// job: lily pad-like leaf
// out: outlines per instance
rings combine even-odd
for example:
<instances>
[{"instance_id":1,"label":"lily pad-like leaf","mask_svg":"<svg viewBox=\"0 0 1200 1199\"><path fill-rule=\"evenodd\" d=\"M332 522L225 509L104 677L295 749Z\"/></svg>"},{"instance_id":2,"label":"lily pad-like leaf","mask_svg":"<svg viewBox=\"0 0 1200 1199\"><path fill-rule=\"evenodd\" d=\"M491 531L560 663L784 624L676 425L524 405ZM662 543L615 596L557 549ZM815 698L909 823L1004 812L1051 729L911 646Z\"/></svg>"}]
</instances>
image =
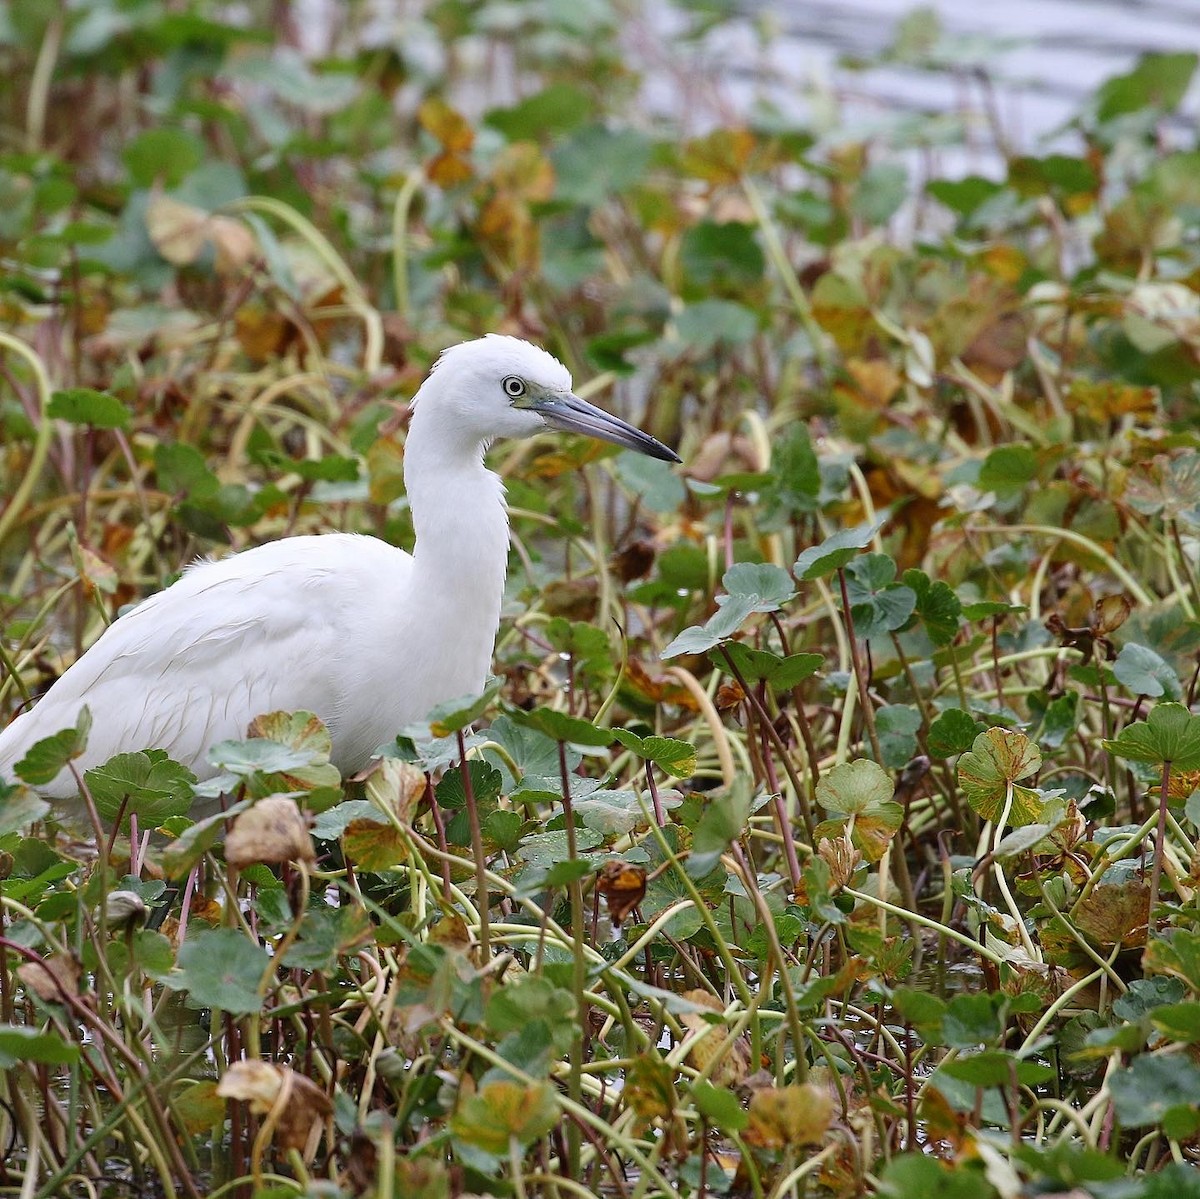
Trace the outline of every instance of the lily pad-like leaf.
<instances>
[{"instance_id":1,"label":"lily pad-like leaf","mask_svg":"<svg viewBox=\"0 0 1200 1199\"><path fill-rule=\"evenodd\" d=\"M27 786L18 785L10 785L0 780L0 836L19 831L36 821L41 820L50 810L50 805Z\"/></svg>"},{"instance_id":2,"label":"lily pad-like leaf","mask_svg":"<svg viewBox=\"0 0 1200 1199\"><path fill-rule=\"evenodd\" d=\"M695 772L697 763L695 747L686 741L658 736L640 737L624 729L612 729L611 734L618 742L645 760L653 763L675 778L688 778Z\"/></svg>"},{"instance_id":3,"label":"lily pad-like leaf","mask_svg":"<svg viewBox=\"0 0 1200 1199\"><path fill-rule=\"evenodd\" d=\"M819 545L804 550L799 556L793 568L797 580L808 581L828 576L849 562L872 541L885 521L881 519L871 524L838 531Z\"/></svg>"},{"instance_id":4,"label":"lily pad-like leaf","mask_svg":"<svg viewBox=\"0 0 1200 1199\"><path fill-rule=\"evenodd\" d=\"M824 663L824 656L816 653L798 653L783 657L768 651L756 650L741 642L728 642L721 649L710 652L710 659L717 668L729 674L730 666L724 655L728 654L733 664L747 682L767 681L776 690L787 691L815 673Z\"/></svg>"},{"instance_id":5,"label":"lily pad-like leaf","mask_svg":"<svg viewBox=\"0 0 1200 1199\"><path fill-rule=\"evenodd\" d=\"M899 769L906 765L918 752L917 734L921 726L921 712L916 708L901 704L891 704L881 707L876 714L877 728L884 767Z\"/></svg>"},{"instance_id":6,"label":"lily pad-like leaf","mask_svg":"<svg viewBox=\"0 0 1200 1199\"><path fill-rule=\"evenodd\" d=\"M573 804L573 811L586 827L604 836L622 835L630 832L635 828L647 826L648 822L646 812L636 792L625 790L596 789L584 798L575 800ZM659 802L664 810L671 810L680 806L684 800L677 792L668 790L659 792Z\"/></svg>"},{"instance_id":7,"label":"lily pad-like leaf","mask_svg":"<svg viewBox=\"0 0 1200 1199\"><path fill-rule=\"evenodd\" d=\"M839 765L822 775L816 787L816 798L829 813L857 814L892 799L895 790L893 780L876 762L866 759L857 759Z\"/></svg>"},{"instance_id":8,"label":"lily pad-like leaf","mask_svg":"<svg viewBox=\"0 0 1200 1199\"><path fill-rule=\"evenodd\" d=\"M1200 1096L1200 1067L1184 1055L1155 1053L1137 1056L1129 1066L1112 1074L1109 1084L1118 1120L1127 1127L1140 1127L1160 1121L1169 1109L1176 1106L1194 1106Z\"/></svg>"},{"instance_id":9,"label":"lily pad-like leaf","mask_svg":"<svg viewBox=\"0 0 1200 1199\"><path fill-rule=\"evenodd\" d=\"M49 784L66 766L68 762L78 757L84 752L92 722L90 710L85 706L79 712L75 727L64 729L35 743L14 767L15 772L21 780L33 786Z\"/></svg>"},{"instance_id":10,"label":"lily pad-like leaf","mask_svg":"<svg viewBox=\"0 0 1200 1199\"><path fill-rule=\"evenodd\" d=\"M1175 768L1181 770L1194 770L1200 768L1200 716L1193 715L1182 704L1170 702L1157 704L1146 719L1125 727L1117 738L1103 741L1104 747L1119 758L1156 764L1170 761Z\"/></svg>"},{"instance_id":11,"label":"lily pad-like leaf","mask_svg":"<svg viewBox=\"0 0 1200 1199\"><path fill-rule=\"evenodd\" d=\"M1182 693L1179 679L1174 669L1158 654L1150 648L1131 642L1123 646L1112 666L1113 673L1121 684L1134 695L1143 695L1156 698L1166 695L1171 700L1179 700Z\"/></svg>"},{"instance_id":12,"label":"lily pad-like leaf","mask_svg":"<svg viewBox=\"0 0 1200 1199\"><path fill-rule=\"evenodd\" d=\"M503 680L491 677L480 695L451 700L436 706L428 715L430 734L436 738L447 737L471 724L478 719L500 692Z\"/></svg>"},{"instance_id":13,"label":"lily pad-like leaf","mask_svg":"<svg viewBox=\"0 0 1200 1199\"><path fill-rule=\"evenodd\" d=\"M79 1057L79 1047L67 1042L55 1032L42 1032L26 1025L0 1025L0 1068L11 1069L19 1062L26 1061L55 1065L76 1063Z\"/></svg>"},{"instance_id":14,"label":"lily pad-like leaf","mask_svg":"<svg viewBox=\"0 0 1200 1199\"><path fill-rule=\"evenodd\" d=\"M747 776L739 774L727 790L721 793L712 793L702 815L693 832L692 851L685 865L688 874L694 878L701 878L710 872L733 840L741 835L751 811L753 795Z\"/></svg>"},{"instance_id":15,"label":"lily pad-like leaf","mask_svg":"<svg viewBox=\"0 0 1200 1199\"><path fill-rule=\"evenodd\" d=\"M1000 817L1005 805L1009 784L1013 785L1013 801L1008 817L1008 825L1017 827L1036 822L1042 813L1042 801L1035 791L1014 785L1017 780L1036 773L1041 768L1041 754L1039 748L1021 733L992 727L975 738L971 750L960 757L958 765L959 784L972 809L985 820L994 821Z\"/></svg>"},{"instance_id":16,"label":"lily pad-like leaf","mask_svg":"<svg viewBox=\"0 0 1200 1199\"><path fill-rule=\"evenodd\" d=\"M47 415L73 424L90 426L94 428L128 428L132 419L131 411L116 397L90 388L73 388L53 392L47 408Z\"/></svg>"},{"instance_id":17,"label":"lily pad-like leaf","mask_svg":"<svg viewBox=\"0 0 1200 1199\"><path fill-rule=\"evenodd\" d=\"M169 988L188 991L190 1007L216 1008L234 1015L247 1015L261 1011L263 999L257 988L271 959L265 950L238 931L231 929L218 929L190 936L179 952L176 971L165 980Z\"/></svg>"},{"instance_id":18,"label":"lily pad-like leaf","mask_svg":"<svg viewBox=\"0 0 1200 1199\"><path fill-rule=\"evenodd\" d=\"M930 640L935 646L942 647L949 645L956 636L962 614L962 603L951 587L942 580L933 581L923 572L917 569L911 569L904 572L902 582L916 593L916 614Z\"/></svg>"},{"instance_id":19,"label":"lily pad-like leaf","mask_svg":"<svg viewBox=\"0 0 1200 1199\"><path fill-rule=\"evenodd\" d=\"M903 821L904 813L901 805L892 801L894 781L876 762L863 758L838 765L823 775L817 785L816 798L833 818L823 822L814 830L814 841L837 840L849 828L851 841L868 862L878 862Z\"/></svg>"},{"instance_id":20,"label":"lily pad-like leaf","mask_svg":"<svg viewBox=\"0 0 1200 1199\"><path fill-rule=\"evenodd\" d=\"M768 563L741 563L731 566L725 573L721 582L729 596L752 602L751 612L763 612L776 611L795 595L795 586L791 577L784 568ZM717 597L718 605L726 602L724 597Z\"/></svg>"},{"instance_id":21,"label":"lily pad-like leaf","mask_svg":"<svg viewBox=\"0 0 1200 1199\"><path fill-rule=\"evenodd\" d=\"M101 816L111 823L126 800L125 818L136 812L140 821L158 824L170 816L187 814L194 798L192 786L196 781L195 775L180 763L173 761L163 750L148 750L116 755L101 766L86 771L84 777Z\"/></svg>"},{"instance_id":22,"label":"lily pad-like leaf","mask_svg":"<svg viewBox=\"0 0 1200 1199\"><path fill-rule=\"evenodd\" d=\"M507 713L514 722L534 729L555 741L598 748L608 746L614 738L613 731L600 728L589 721L551 708L537 708L527 712L513 708Z\"/></svg>"},{"instance_id":23,"label":"lily pad-like leaf","mask_svg":"<svg viewBox=\"0 0 1200 1199\"><path fill-rule=\"evenodd\" d=\"M537 1082L526 1085L513 1081L502 1080L483 1084L477 1092L461 1102L450 1123L451 1130L456 1137L498 1158L508 1155L511 1140L515 1139L521 1146L527 1146L548 1133L557 1125L560 1115L556 1089L548 1083Z\"/></svg>"},{"instance_id":24,"label":"lily pad-like leaf","mask_svg":"<svg viewBox=\"0 0 1200 1199\"><path fill-rule=\"evenodd\" d=\"M949 708L939 714L931 723L928 738L929 753L935 757L946 758L963 752L971 747L976 737L985 730L984 726L960 708Z\"/></svg>"}]
</instances>

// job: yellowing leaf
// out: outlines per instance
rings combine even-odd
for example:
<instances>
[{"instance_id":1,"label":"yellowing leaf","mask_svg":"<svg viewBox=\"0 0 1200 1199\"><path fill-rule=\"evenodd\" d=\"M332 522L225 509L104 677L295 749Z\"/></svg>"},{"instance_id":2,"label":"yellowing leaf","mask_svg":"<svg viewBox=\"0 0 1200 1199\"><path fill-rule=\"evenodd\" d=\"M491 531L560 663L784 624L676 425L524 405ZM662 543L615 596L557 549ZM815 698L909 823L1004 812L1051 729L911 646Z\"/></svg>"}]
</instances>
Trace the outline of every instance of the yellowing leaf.
<instances>
[{"instance_id":1,"label":"yellowing leaf","mask_svg":"<svg viewBox=\"0 0 1200 1199\"><path fill-rule=\"evenodd\" d=\"M735 1087L746 1078L749 1072L749 1053L747 1044L740 1040L731 1041L727 1029L718 1021L712 1021L699 1013L687 1013L681 1017L681 1022L693 1033L703 1033L703 1037L691 1043L687 1057L690 1064L698 1070L707 1071L711 1081L718 1086ZM682 998L720 1015L724 1013L723 1005L707 991L697 989L682 993ZM712 1063L719 1058L719 1062L713 1067Z\"/></svg>"},{"instance_id":2,"label":"yellowing leaf","mask_svg":"<svg viewBox=\"0 0 1200 1199\"><path fill-rule=\"evenodd\" d=\"M467 152L474 145L475 135L465 117L441 98L431 97L421 104L418 111L418 121L448 152Z\"/></svg>"},{"instance_id":3,"label":"yellowing leaf","mask_svg":"<svg viewBox=\"0 0 1200 1199\"><path fill-rule=\"evenodd\" d=\"M209 236L209 214L203 210L158 193L151 199L146 209L146 224L150 239L163 258L177 266L188 265L195 262L203 252Z\"/></svg>"},{"instance_id":4,"label":"yellowing leaf","mask_svg":"<svg viewBox=\"0 0 1200 1199\"><path fill-rule=\"evenodd\" d=\"M559 1122L559 1107L556 1090L547 1083L539 1082L526 1086L512 1081L504 1080L485 1084L478 1092L463 1101L451 1119L450 1126L455 1136L497 1157L507 1155L513 1138L524 1147L550 1132Z\"/></svg>"},{"instance_id":5,"label":"yellowing leaf","mask_svg":"<svg viewBox=\"0 0 1200 1199\"><path fill-rule=\"evenodd\" d=\"M1040 749L1021 733L992 727L976 737L971 750L960 757L958 767L959 784L971 808L985 820L996 821L1004 809L1009 784L1035 773L1042 766ZM1008 817L1009 826L1018 827L1035 822L1041 814L1042 802L1037 793L1027 788L1014 785L1012 805Z\"/></svg>"},{"instance_id":6,"label":"yellowing leaf","mask_svg":"<svg viewBox=\"0 0 1200 1199\"><path fill-rule=\"evenodd\" d=\"M778 1151L793 1146L820 1143L833 1117L833 1100L827 1091L809 1083L779 1088L764 1088L753 1092L748 1109L749 1123L743 1134L746 1141L759 1148Z\"/></svg>"},{"instance_id":7,"label":"yellowing leaf","mask_svg":"<svg viewBox=\"0 0 1200 1199\"><path fill-rule=\"evenodd\" d=\"M626 1072L622 1097L642 1121L667 1120L673 1115L677 1105L677 1101L673 1083L674 1071L655 1050L637 1055Z\"/></svg>"}]
</instances>

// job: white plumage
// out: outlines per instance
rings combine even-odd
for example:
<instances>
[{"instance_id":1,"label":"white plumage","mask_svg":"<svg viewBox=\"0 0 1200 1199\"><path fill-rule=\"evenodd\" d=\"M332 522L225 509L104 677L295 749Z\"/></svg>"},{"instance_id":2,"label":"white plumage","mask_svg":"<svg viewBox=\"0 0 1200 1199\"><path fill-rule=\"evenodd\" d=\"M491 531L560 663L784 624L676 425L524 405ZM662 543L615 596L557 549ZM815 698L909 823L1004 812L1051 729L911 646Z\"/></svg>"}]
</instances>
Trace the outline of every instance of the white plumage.
<instances>
[{"instance_id":1,"label":"white plumage","mask_svg":"<svg viewBox=\"0 0 1200 1199\"><path fill-rule=\"evenodd\" d=\"M12 780L14 766L35 742L73 724L86 703L94 721L81 770L100 764L118 752L160 748L204 778L212 774L205 752L218 741L242 737L254 716L277 710L309 710L321 717L333 737L333 761L344 774L362 769L379 746L441 702L481 691L490 667L506 572L508 529L502 481L482 463L484 451L494 437L530 435L548 427L584 432L672 462L679 458L655 439L573 396L567 369L545 351L515 338L494 335L447 349L417 394L405 450L405 480L417 538L412 555L370 536L344 534L292 537L188 568L177 582L117 620L32 708L0 732L0 774ZM40 790L51 798L70 799L77 790L68 770Z\"/></svg>"}]
</instances>

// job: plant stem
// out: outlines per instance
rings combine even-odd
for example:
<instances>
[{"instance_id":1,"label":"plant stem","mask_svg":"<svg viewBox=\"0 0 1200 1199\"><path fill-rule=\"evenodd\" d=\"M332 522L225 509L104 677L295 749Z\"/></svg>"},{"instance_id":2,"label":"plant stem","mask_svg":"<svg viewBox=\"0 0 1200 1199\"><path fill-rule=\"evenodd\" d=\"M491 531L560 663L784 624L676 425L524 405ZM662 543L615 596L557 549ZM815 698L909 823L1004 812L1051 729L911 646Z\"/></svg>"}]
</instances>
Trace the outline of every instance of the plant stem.
<instances>
[{"instance_id":1,"label":"plant stem","mask_svg":"<svg viewBox=\"0 0 1200 1199\"><path fill-rule=\"evenodd\" d=\"M576 1022L571 1044L568 1081L568 1094L573 1103L582 1105L582 1075L586 1024L588 1019L588 1007L585 994L586 978L583 948L585 941L585 923L581 880L577 876L567 883L571 914L572 964L572 982L576 1007ZM560 740L557 744L569 862L577 861L577 843L570 789L570 776L564 744ZM572 1120L567 1127L568 1175L578 1179L581 1147L581 1133L577 1124Z\"/></svg>"},{"instance_id":2,"label":"plant stem","mask_svg":"<svg viewBox=\"0 0 1200 1199\"><path fill-rule=\"evenodd\" d=\"M474 860L476 880L476 904L479 916L479 928L481 967L486 968L491 959L491 954L488 912L490 901L486 866L479 815L469 769L463 732L460 728L456 733L463 781L464 793L472 840L472 855Z\"/></svg>"}]
</instances>

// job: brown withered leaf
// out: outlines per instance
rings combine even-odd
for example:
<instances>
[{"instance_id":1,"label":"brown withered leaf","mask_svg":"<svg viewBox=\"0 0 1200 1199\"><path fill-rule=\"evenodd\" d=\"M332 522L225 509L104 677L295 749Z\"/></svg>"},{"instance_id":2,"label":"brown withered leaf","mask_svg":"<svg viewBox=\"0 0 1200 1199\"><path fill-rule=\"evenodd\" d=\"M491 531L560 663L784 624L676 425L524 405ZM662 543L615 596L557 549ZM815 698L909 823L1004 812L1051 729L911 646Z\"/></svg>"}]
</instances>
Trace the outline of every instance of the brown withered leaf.
<instances>
[{"instance_id":1,"label":"brown withered leaf","mask_svg":"<svg viewBox=\"0 0 1200 1199\"><path fill-rule=\"evenodd\" d=\"M257 242L252 232L242 221L223 215L216 215L211 218L208 230L210 240L216 252L216 269L219 274L226 275L239 272L256 258L258 251Z\"/></svg>"},{"instance_id":2,"label":"brown withered leaf","mask_svg":"<svg viewBox=\"0 0 1200 1199\"><path fill-rule=\"evenodd\" d=\"M232 866L243 868L252 864L280 864L286 862L315 862L316 855L307 820L293 799L285 796L267 796L236 817L226 837L225 846L226 861Z\"/></svg>"},{"instance_id":3,"label":"brown withered leaf","mask_svg":"<svg viewBox=\"0 0 1200 1199\"><path fill-rule=\"evenodd\" d=\"M716 693L714 703L718 711L728 711L734 709L746 699L746 693L740 684L735 679L721 684Z\"/></svg>"},{"instance_id":4,"label":"brown withered leaf","mask_svg":"<svg viewBox=\"0 0 1200 1199\"><path fill-rule=\"evenodd\" d=\"M209 240L209 214L202 209L159 193L151 197L146 209L146 227L151 241L162 257L175 266L189 265L197 261Z\"/></svg>"},{"instance_id":5,"label":"brown withered leaf","mask_svg":"<svg viewBox=\"0 0 1200 1199\"><path fill-rule=\"evenodd\" d=\"M1130 877L1118 883L1097 885L1090 894L1075 910L1075 922L1080 931L1096 943L1105 946L1120 944L1127 948L1145 944L1149 918L1150 888L1145 880L1135 877Z\"/></svg>"},{"instance_id":6,"label":"brown withered leaf","mask_svg":"<svg viewBox=\"0 0 1200 1199\"><path fill-rule=\"evenodd\" d=\"M40 962L26 961L17 967L16 973L22 984L44 1002L53 1003L63 1003L63 991L68 995L78 995L81 972L80 963L72 957L59 955L42 958Z\"/></svg>"},{"instance_id":7,"label":"brown withered leaf","mask_svg":"<svg viewBox=\"0 0 1200 1199\"><path fill-rule=\"evenodd\" d=\"M469 160L460 154L450 151L443 151L433 158L426 169L429 179L442 188L450 188L470 180L474 174Z\"/></svg>"},{"instance_id":8,"label":"brown withered leaf","mask_svg":"<svg viewBox=\"0 0 1200 1199\"><path fill-rule=\"evenodd\" d=\"M956 1148L961 1147L968 1122L968 1115L954 1109L941 1091L931 1084L923 1088L918 1114L928 1127L930 1139L935 1142L944 1141Z\"/></svg>"},{"instance_id":9,"label":"brown withered leaf","mask_svg":"<svg viewBox=\"0 0 1200 1199\"><path fill-rule=\"evenodd\" d=\"M680 165L684 173L712 184L721 185L736 184L741 177L755 150L756 140L753 134L747 129L721 128L685 143L681 153Z\"/></svg>"},{"instance_id":10,"label":"brown withered leaf","mask_svg":"<svg viewBox=\"0 0 1200 1199\"><path fill-rule=\"evenodd\" d=\"M682 708L688 711L697 711L699 706L696 700L686 688L669 676L652 676L638 659L630 658L627 663L625 684L638 694L654 703L668 703Z\"/></svg>"},{"instance_id":11,"label":"brown withered leaf","mask_svg":"<svg viewBox=\"0 0 1200 1199\"><path fill-rule=\"evenodd\" d=\"M345 1163L341 1181L350 1187L354 1194L361 1195L374 1190L378 1175L378 1149L369 1136L357 1127L350 1136L348 1148L343 1159ZM407 1195L421 1195L421 1180L412 1179L410 1167L417 1166L424 1168L442 1167L442 1163L437 1163L427 1158L402 1158L396 1161L396 1185L399 1193Z\"/></svg>"},{"instance_id":12,"label":"brown withered leaf","mask_svg":"<svg viewBox=\"0 0 1200 1199\"><path fill-rule=\"evenodd\" d=\"M762 1149L778 1151L794 1146L820 1143L832 1120L834 1107L832 1097L827 1090L807 1082L779 1088L768 1087L753 1091L748 1110L749 1122L742 1135L748 1143Z\"/></svg>"},{"instance_id":13,"label":"brown withered leaf","mask_svg":"<svg viewBox=\"0 0 1200 1199\"><path fill-rule=\"evenodd\" d=\"M358 868L370 871L385 870L407 859L408 848L401 834L391 825L368 819L351 820L343 832L342 843L346 855Z\"/></svg>"},{"instance_id":14,"label":"brown withered leaf","mask_svg":"<svg viewBox=\"0 0 1200 1199\"><path fill-rule=\"evenodd\" d=\"M902 382L900 374L890 362L881 358L869 359L849 358L844 365L852 380L860 399L876 409L884 409L899 390Z\"/></svg>"},{"instance_id":15,"label":"brown withered leaf","mask_svg":"<svg viewBox=\"0 0 1200 1199\"><path fill-rule=\"evenodd\" d=\"M1126 622L1134 606L1130 597L1124 594L1114 594L1099 598L1094 605L1091 626L1098 635L1105 636L1117 630Z\"/></svg>"},{"instance_id":16,"label":"brown withered leaf","mask_svg":"<svg viewBox=\"0 0 1200 1199\"><path fill-rule=\"evenodd\" d=\"M446 151L467 152L474 146L475 134L468 121L461 113L439 97L431 97L423 101L418 110L418 121L425 130L432 135Z\"/></svg>"},{"instance_id":17,"label":"brown withered leaf","mask_svg":"<svg viewBox=\"0 0 1200 1199\"><path fill-rule=\"evenodd\" d=\"M637 539L614 555L612 562L616 575L624 584L646 576L654 565L656 550L652 542L644 539Z\"/></svg>"},{"instance_id":18,"label":"brown withered leaf","mask_svg":"<svg viewBox=\"0 0 1200 1199\"><path fill-rule=\"evenodd\" d=\"M366 795L385 811L393 812L402 823L410 824L415 810L426 792L427 782L424 772L413 763L393 758L383 758L373 765L365 780Z\"/></svg>"},{"instance_id":19,"label":"brown withered leaf","mask_svg":"<svg viewBox=\"0 0 1200 1199\"><path fill-rule=\"evenodd\" d=\"M536 143L529 141L519 141L507 145L492 163L489 180L497 191L531 202L546 202L553 197L556 182L553 166Z\"/></svg>"},{"instance_id":20,"label":"brown withered leaf","mask_svg":"<svg viewBox=\"0 0 1200 1199\"><path fill-rule=\"evenodd\" d=\"M754 445L747 436L726 431L719 431L706 436L698 450L689 455L685 471L689 477L705 482L711 482L721 475L733 472L757 471L761 467Z\"/></svg>"},{"instance_id":21,"label":"brown withered leaf","mask_svg":"<svg viewBox=\"0 0 1200 1199\"><path fill-rule=\"evenodd\" d=\"M598 599L597 583L594 577L554 580L543 590L543 607L550 616L563 616L570 620L591 621L595 618Z\"/></svg>"},{"instance_id":22,"label":"brown withered leaf","mask_svg":"<svg viewBox=\"0 0 1200 1199\"><path fill-rule=\"evenodd\" d=\"M653 1048L636 1056L626 1071L622 1096L641 1120L648 1123L655 1120L669 1120L676 1110L677 1100L673 1084L674 1070Z\"/></svg>"},{"instance_id":23,"label":"brown withered leaf","mask_svg":"<svg viewBox=\"0 0 1200 1199\"><path fill-rule=\"evenodd\" d=\"M1168 795L1169 800L1180 801L1186 801L1200 786L1200 770L1173 770L1169 776ZM1151 794L1161 795L1161 783L1149 789Z\"/></svg>"},{"instance_id":24,"label":"brown withered leaf","mask_svg":"<svg viewBox=\"0 0 1200 1199\"><path fill-rule=\"evenodd\" d=\"M257 364L279 356L295 334L295 327L278 309L269 307L256 298L239 306L234 314L234 330L238 343L249 358Z\"/></svg>"},{"instance_id":25,"label":"brown withered leaf","mask_svg":"<svg viewBox=\"0 0 1200 1199\"><path fill-rule=\"evenodd\" d=\"M681 1018L681 1023L691 1032L705 1032L704 1036L692 1045L688 1053L688 1061L696 1070L705 1071L715 1059L720 1059L707 1075L718 1086L735 1087L749 1075L749 1043L743 1038L731 1039L726 1028L698 1013L686 1013ZM682 993L682 998L722 1016L725 1007L707 991L696 989Z\"/></svg>"},{"instance_id":26,"label":"brown withered leaf","mask_svg":"<svg viewBox=\"0 0 1200 1199\"><path fill-rule=\"evenodd\" d=\"M1003 314L982 329L965 349L962 356L965 363L989 382L994 382L1005 373L1018 367L1027 357L1027 342L1029 330L1027 317L1021 311L1011 311Z\"/></svg>"},{"instance_id":27,"label":"brown withered leaf","mask_svg":"<svg viewBox=\"0 0 1200 1199\"><path fill-rule=\"evenodd\" d=\"M647 870L643 866L631 864L617 859L604 862L598 874L596 886L599 893L605 900L614 927L619 927L626 917L642 900L646 891Z\"/></svg>"},{"instance_id":28,"label":"brown withered leaf","mask_svg":"<svg viewBox=\"0 0 1200 1199\"><path fill-rule=\"evenodd\" d=\"M847 836L842 837L821 839L817 846L817 854L830 866L830 888L835 889L845 886L862 860L862 853L852 844Z\"/></svg>"},{"instance_id":29,"label":"brown withered leaf","mask_svg":"<svg viewBox=\"0 0 1200 1199\"><path fill-rule=\"evenodd\" d=\"M332 1104L327 1094L310 1079L286 1067L257 1060L234 1062L218 1083L217 1094L223 1098L247 1101L253 1113L262 1116L270 1115L275 1119L274 1140L284 1150L303 1150L314 1125L332 1114Z\"/></svg>"},{"instance_id":30,"label":"brown withered leaf","mask_svg":"<svg viewBox=\"0 0 1200 1199\"><path fill-rule=\"evenodd\" d=\"M1063 398L1065 406L1072 412L1079 412L1096 421L1104 423L1128 415L1152 417L1158 411L1159 393L1156 387L1125 384L1108 380L1088 380L1077 378L1072 381Z\"/></svg>"}]
</instances>

